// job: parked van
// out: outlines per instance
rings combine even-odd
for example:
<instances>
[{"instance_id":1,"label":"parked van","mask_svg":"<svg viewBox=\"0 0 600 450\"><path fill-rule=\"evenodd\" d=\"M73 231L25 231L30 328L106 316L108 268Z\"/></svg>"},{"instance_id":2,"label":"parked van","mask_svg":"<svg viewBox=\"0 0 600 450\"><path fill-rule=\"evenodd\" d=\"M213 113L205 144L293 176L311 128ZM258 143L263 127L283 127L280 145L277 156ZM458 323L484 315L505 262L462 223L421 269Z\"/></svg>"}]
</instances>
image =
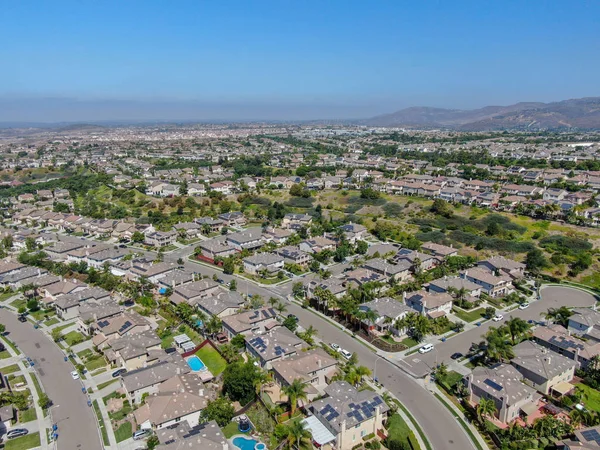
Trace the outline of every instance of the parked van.
<instances>
[{"instance_id":1,"label":"parked van","mask_svg":"<svg viewBox=\"0 0 600 450\"><path fill-rule=\"evenodd\" d=\"M418 350L420 352L418 353L424 354L429 352L433 350L434 346L432 344L428 343L424 345Z\"/></svg>"},{"instance_id":2,"label":"parked van","mask_svg":"<svg viewBox=\"0 0 600 450\"><path fill-rule=\"evenodd\" d=\"M344 349L340 349L340 351L339 351L346 359L350 359L352 355L350 352Z\"/></svg>"},{"instance_id":3,"label":"parked van","mask_svg":"<svg viewBox=\"0 0 600 450\"><path fill-rule=\"evenodd\" d=\"M152 430L150 429L140 429L142 430L135 431L133 434L133 439L136 440L140 440L150 436L150 435L152 432Z\"/></svg>"}]
</instances>

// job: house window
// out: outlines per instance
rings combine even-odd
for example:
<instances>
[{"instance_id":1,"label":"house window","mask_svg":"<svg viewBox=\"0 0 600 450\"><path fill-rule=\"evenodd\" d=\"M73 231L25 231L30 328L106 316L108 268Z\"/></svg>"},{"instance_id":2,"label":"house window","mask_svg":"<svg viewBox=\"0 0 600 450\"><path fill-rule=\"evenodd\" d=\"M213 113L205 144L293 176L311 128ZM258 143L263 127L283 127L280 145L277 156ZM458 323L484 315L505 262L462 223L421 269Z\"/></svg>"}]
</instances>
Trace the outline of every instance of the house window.
<instances>
[{"instance_id":1,"label":"house window","mask_svg":"<svg viewBox=\"0 0 600 450\"><path fill-rule=\"evenodd\" d=\"M366 430L362 430L361 433L361 438L365 436L366 434Z\"/></svg>"}]
</instances>

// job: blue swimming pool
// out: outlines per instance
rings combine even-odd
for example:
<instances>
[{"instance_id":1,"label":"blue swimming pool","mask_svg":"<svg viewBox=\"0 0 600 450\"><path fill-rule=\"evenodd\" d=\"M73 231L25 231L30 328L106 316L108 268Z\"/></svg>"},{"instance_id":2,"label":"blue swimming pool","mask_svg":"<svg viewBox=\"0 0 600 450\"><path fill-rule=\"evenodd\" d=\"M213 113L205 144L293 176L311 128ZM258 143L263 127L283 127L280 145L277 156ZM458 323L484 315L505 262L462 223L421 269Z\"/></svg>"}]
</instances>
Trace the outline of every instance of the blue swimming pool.
<instances>
[{"instance_id":1,"label":"blue swimming pool","mask_svg":"<svg viewBox=\"0 0 600 450\"><path fill-rule=\"evenodd\" d=\"M187 359L187 363L191 370L195 372L198 372L206 370L206 366L205 365L202 361L201 359L194 355Z\"/></svg>"},{"instance_id":2,"label":"blue swimming pool","mask_svg":"<svg viewBox=\"0 0 600 450\"><path fill-rule=\"evenodd\" d=\"M258 442L257 440L244 437L237 437L233 439L233 444L238 448L241 450L254 450L256 445Z\"/></svg>"}]
</instances>

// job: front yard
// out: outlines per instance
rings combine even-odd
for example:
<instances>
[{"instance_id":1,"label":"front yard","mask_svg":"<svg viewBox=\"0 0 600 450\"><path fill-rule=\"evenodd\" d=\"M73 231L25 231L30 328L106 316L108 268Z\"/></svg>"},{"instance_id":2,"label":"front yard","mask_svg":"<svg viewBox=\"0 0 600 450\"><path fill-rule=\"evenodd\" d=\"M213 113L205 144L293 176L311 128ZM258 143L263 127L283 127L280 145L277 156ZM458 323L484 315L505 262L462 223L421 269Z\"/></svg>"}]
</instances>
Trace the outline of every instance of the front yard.
<instances>
[{"instance_id":1,"label":"front yard","mask_svg":"<svg viewBox=\"0 0 600 450\"><path fill-rule=\"evenodd\" d=\"M4 450L26 450L38 447L41 445L40 437L39 432L35 432L37 433L32 433L25 436L9 440L5 443Z\"/></svg>"},{"instance_id":2,"label":"front yard","mask_svg":"<svg viewBox=\"0 0 600 450\"><path fill-rule=\"evenodd\" d=\"M465 311L461 309L457 308L452 309L453 314L454 314L462 320L466 322L473 322L477 320L484 320L485 308L482 307L472 311Z\"/></svg>"},{"instance_id":3,"label":"front yard","mask_svg":"<svg viewBox=\"0 0 600 450\"><path fill-rule=\"evenodd\" d=\"M593 411L600 411L600 391L594 389L584 384L581 383L576 385L579 390L583 392L583 403L586 409Z\"/></svg>"}]
</instances>

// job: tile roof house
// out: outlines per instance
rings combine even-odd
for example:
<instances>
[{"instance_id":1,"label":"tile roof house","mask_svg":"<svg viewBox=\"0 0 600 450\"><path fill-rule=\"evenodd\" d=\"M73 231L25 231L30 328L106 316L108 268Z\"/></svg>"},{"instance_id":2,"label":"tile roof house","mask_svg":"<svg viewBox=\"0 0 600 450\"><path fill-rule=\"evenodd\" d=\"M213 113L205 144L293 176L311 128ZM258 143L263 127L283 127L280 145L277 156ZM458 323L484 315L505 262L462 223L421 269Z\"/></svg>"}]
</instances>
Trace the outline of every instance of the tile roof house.
<instances>
[{"instance_id":1,"label":"tile roof house","mask_svg":"<svg viewBox=\"0 0 600 450\"><path fill-rule=\"evenodd\" d=\"M198 424L191 427L187 420L160 429L155 432L160 444L156 448L156 450L181 450L185 448L193 449L212 450L233 450L223 432L215 421L210 421L206 423Z\"/></svg>"},{"instance_id":2,"label":"tile roof house","mask_svg":"<svg viewBox=\"0 0 600 450\"><path fill-rule=\"evenodd\" d=\"M495 273L497 272L501 275L507 275L513 279L519 279L524 277L525 268L526 268L525 264L500 256L494 256L478 262L477 265Z\"/></svg>"},{"instance_id":3,"label":"tile roof house","mask_svg":"<svg viewBox=\"0 0 600 450\"><path fill-rule=\"evenodd\" d=\"M447 293L443 293L427 292L423 290L420 290L413 293L403 293L404 300L408 306L415 310L421 315L425 315L430 318L435 318L443 316L451 312L453 297Z\"/></svg>"},{"instance_id":4,"label":"tile roof house","mask_svg":"<svg viewBox=\"0 0 600 450\"><path fill-rule=\"evenodd\" d=\"M393 264L382 258L375 258L366 261L362 266L364 268L388 278L393 278L398 281L407 281L411 276L411 272L412 264L406 260L400 261L396 264Z\"/></svg>"},{"instance_id":5,"label":"tile roof house","mask_svg":"<svg viewBox=\"0 0 600 450\"><path fill-rule=\"evenodd\" d=\"M485 293L493 297L500 297L508 294L511 288L512 284L511 278L508 275L496 276L489 271L483 268L471 268L460 273L460 276L465 279L479 285Z\"/></svg>"},{"instance_id":6,"label":"tile roof house","mask_svg":"<svg viewBox=\"0 0 600 450\"><path fill-rule=\"evenodd\" d=\"M223 328L228 334L230 338L238 334L244 334L246 335L252 332L267 330L279 325L276 319L277 317L277 313L273 308L267 307L227 316L222 318Z\"/></svg>"},{"instance_id":7,"label":"tile roof house","mask_svg":"<svg viewBox=\"0 0 600 450\"><path fill-rule=\"evenodd\" d=\"M537 404L540 397L533 388L521 383L522 375L511 365L500 364L492 368L486 367L475 367L471 374L466 377L467 385L469 392L469 401L473 404L478 404L481 398L492 399L496 407L495 415L500 422L509 423L518 418L522 413L528 415L534 410L537 410Z\"/></svg>"},{"instance_id":8,"label":"tile roof house","mask_svg":"<svg viewBox=\"0 0 600 450\"><path fill-rule=\"evenodd\" d=\"M305 427L312 431L313 437L319 447L329 444L339 450L349 450L363 443L363 437L376 434L383 429L383 422L389 409L386 403L380 395L370 390L359 391L348 383L344 381L337 381L325 388L326 396L307 405L306 409L311 414L308 418L303 420Z\"/></svg>"},{"instance_id":9,"label":"tile roof house","mask_svg":"<svg viewBox=\"0 0 600 450\"><path fill-rule=\"evenodd\" d=\"M106 342L109 347L104 351L105 355L110 362L116 364L118 367L125 368L130 371L146 367L150 363L155 362L165 354L161 347L161 340L154 331L149 330L133 334L125 334Z\"/></svg>"},{"instance_id":10,"label":"tile roof house","mask_svg":"<svg viewBox=\"0 0 600 450\"><path fill-rule=\"evenodd\" d=\"M273 362L297 354L302 348L304 341L298 337L286 327L278 327L264 333L253 333L245 336L246 348L249 354L258 359L262 367L269 371Z\"/></svg>"},{"instance_id":11,"label":"tile roof house","mask_svg":"<svg viewBox=\"0 0 600 450\"><path fill-rule=\"evenodd\" d=\"M199 303L202 299L210 296L216 293L219 289L219 284L211 279L208 278L177 286L173 289L173 293L170 297L170 302L176 305L184 302L194 306Z\"/></svg>"},{"instance_id":12,"label":"tile roof house","mask_svg":"<svg viewBox=\"0 0 600 450\"><path fill-rule=\"evenodd\" d=\"M560 389L567 384L573 379L575 370L577 363L570 359L531 341L524 341L513 348L515 356L510 362L521 374L526 382L544 395L550 394L556 388Z\"/></svg>"},{"instance_id":13,"label":"tile roof house","mask_svg":"<svg viewBox=\"0 0 600 450\"><path fill-rule=\"evenodd\" d=\"M405 330L399 330L395 327L395 323L406 316L412 309L403 303L391 297L384 297L375 299L369 302L363 303L359 305L359 310L364 312L371 310L376 312L378 317L374 322L363 320L363 324L369 329L376 329L381 332L388 330L392 331L395 335L403 334Z\"/></svg>"},{"instance_id":14,"label":"tile roof house","mask_svg":"<svg viewBox=\"0 0 600 450\"><path fill-rule=\"evenodd\" d=\"M593 341L584 341L570 334L567 329L558 324L536 327L533 332L533 339L539 344L578 363L581 368L586 368L594 356L600 355L600 343Z\"/></svg>"},{"instance_id":15,"label":"tile roof house","mask_svg":"<svg viewBox=\"0 0 600 450\"><path fill-rule=\"evenodd\" d=\"M338 361L329 355L321 348L316 348L305 352L300 352L296 354L280 360L274 361L271 364L275 382L282 386L290 385L294 380L299 379L306 383L306 390L309 401L319 395L323 393L328 381L337 371Z\"/></svg>"},{"instance_id":16,"label":"tile roof house","mask_svg":"<svg viewBox=\"0 0 600 450\"><path fill-rule=\"evenodd\" d=\"M600 312L590 308L574 308L572 311L573 314L569 317L568 328L569 331L574 334L596 342L600 342Z\"/></svg>"},{"instance_id":17,"label":"tile roof house","mask_svg":"<svg viewBox=\"0 0 600 450\"><path fill-rule=\"evenodd\" d=\"M446 258L452 256L458 256L458 250L450 246L443 245L431 242L426 242L421 245L421 250L424 252L440 258Z\"/></svg>"},{"instance_id":18,"label":"tile roof house","mask_svg":"<svg viewBox=\"0 0 600 450\"><path fill-rule=\"evenodd\" d=\"M284 267L284 257L274 253L257 253L259 254L252 255L243 259L244 270L251 274L257 274L264 270L265 270L270 274L276 273Z\"/></svg>"},{"instance_id":19,"label":"tile roof house","mask_svg":"<svg viewBox=\"0 0 600 450\"><path fill-rule=\"evenodd\" d=\"M174 375L157 386L157 391L147 397L144 404L134 411L136 422L143 428L162 429L176 424L185 420L191 427L198 424L201 411L207 406L208 402L216 398L217 394L214 390L204 385L201 378L195 373Z\"/></svg>"}]
</instances>

